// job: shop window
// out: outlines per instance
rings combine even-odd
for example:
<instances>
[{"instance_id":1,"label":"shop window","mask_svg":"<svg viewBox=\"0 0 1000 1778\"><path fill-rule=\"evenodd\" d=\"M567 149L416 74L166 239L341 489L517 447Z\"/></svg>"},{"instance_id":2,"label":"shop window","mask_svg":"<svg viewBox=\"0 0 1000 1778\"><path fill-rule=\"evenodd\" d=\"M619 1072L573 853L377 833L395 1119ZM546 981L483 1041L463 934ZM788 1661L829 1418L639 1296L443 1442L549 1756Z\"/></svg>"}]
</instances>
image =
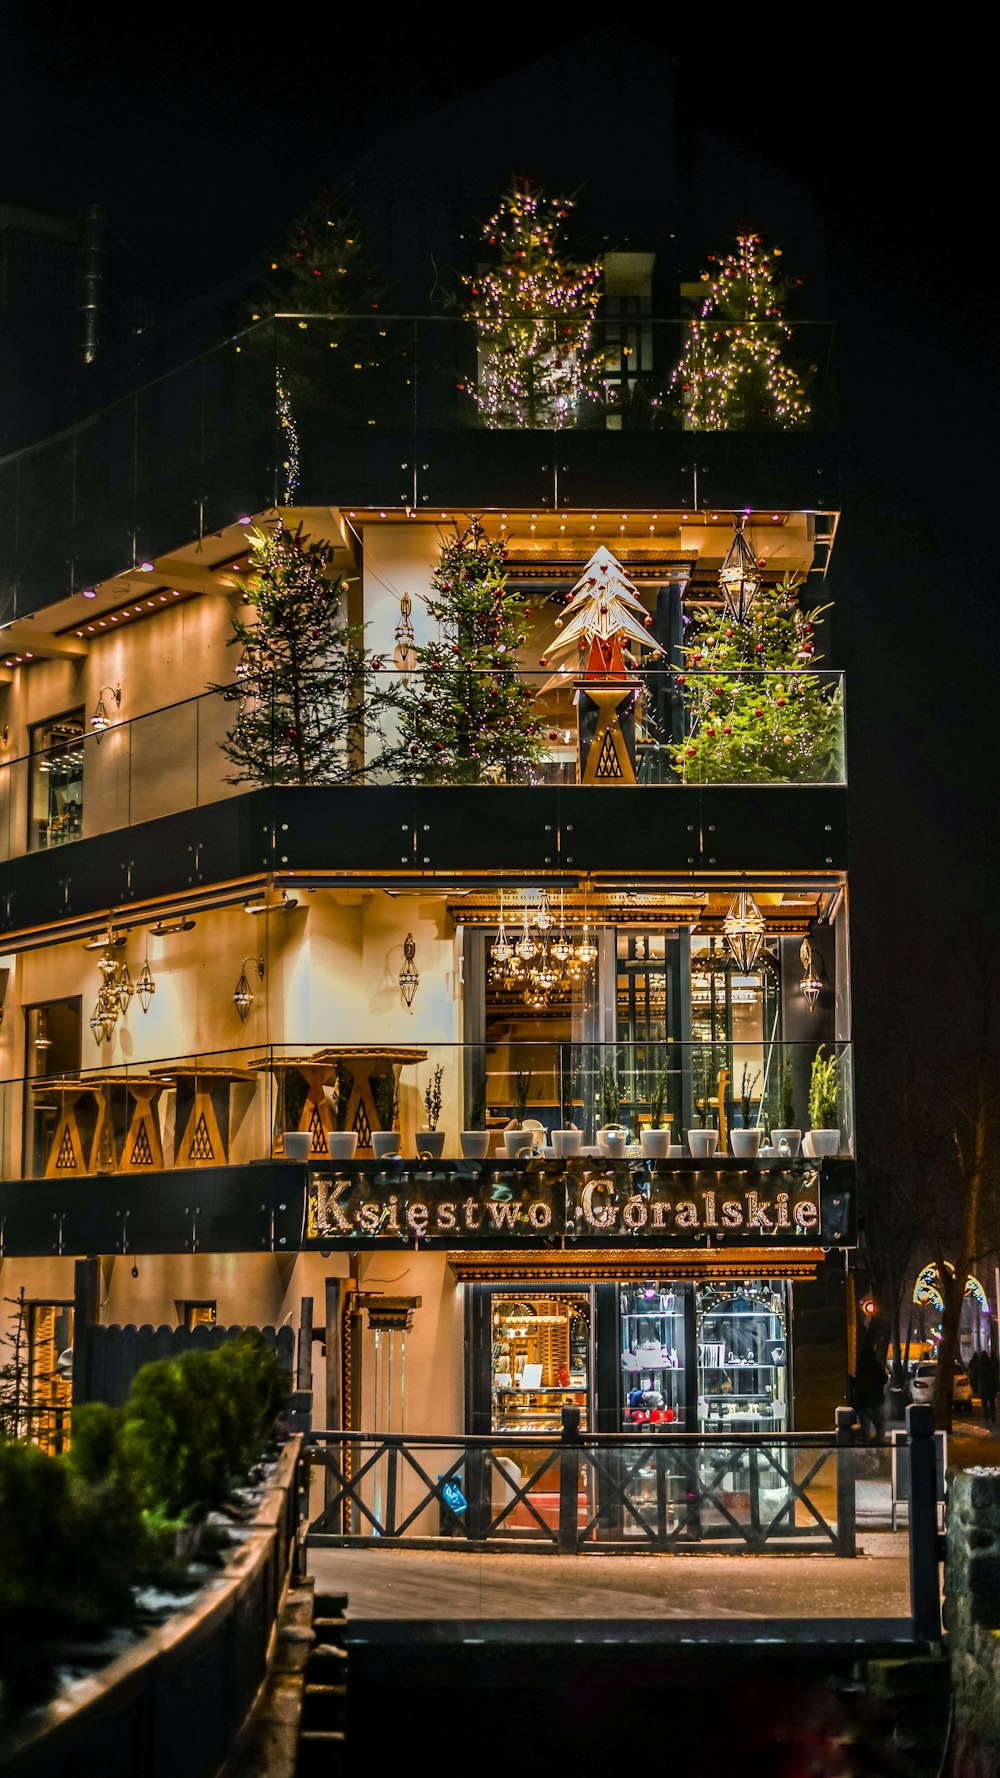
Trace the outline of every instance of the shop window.
<instances>
[{"instance_id":1,"label":"shop window","mask_svg":"<svg viewBox=\"0 0 1000 1778\"><path fill-rule=\"evenodd\" d=\"M782 1279L712 1283L697 1287L696 1302L699 1431L786 1432L790 1424L788 1286Z\"/></svg>"},{"instance_id":2,"label":"shop window","mask_svg":"<svg viewBox=\"0 0 1000 1778\"><path fill-rule=\"evenodd\" d=\"M80 709L50 719L30 729L30 783L29 850L46 849L80 838L82 832L84 757L84 710Z\"/></svg>"},{"instance_id":3,"label":"shop window","mask_svg":"<svg viewBox=\"0 0 1000 1778\"><path fill-rule=\"evenodd\" d=\"M81 1000L41 1002L25 1008L24 1177L44 1177L90 1170L89 1145L95 1119L92 1095L80 1091L74 1096L67 1082L80 1072L81 1060Z\"/></svg>"},{"instance_id":4,"label":"shop window","mask_svg":"<svg viewBox=\"0 0 1000 1778\"><path fill-rule=\"evenodd\" d=\"M501 1433L561 1431L563 1406L579 1407L581 1430L587 1430L591 1377L591 1308L589 1292L566 1292L524 1297L494 1292L492 1299L492 1430Z\"/></svg>"},{"instance_id":5,"label":"shop window","mask_svg":"<svg viewBox=\"0 0 1000 1778\"><path fill-rule=\"evenodd\" d=\"M682 1051L677 1041L680 1025L679 998L679 940L663 931L638 931L619 929L616 940L617 1051L627 1098L622 1108L622 1118L636 1134L654 1118L680 1132L682 1125Z\"/></svg>"},{"instance_id":6,"label":"shop window","mask_svg":"<svg viewBox=\"0 0 1000 1778\"><path fill-rule=\"evenodd\" d=\"M766 1108L767 1096L776 1092L780 1052L778 1034L779 969L775 950L764 948L751 975L740 973L722 940L714 937L694 937L691 949L691 1058L693 1114L702 1122L714 1122L721 1080L726 1116L730 1127L757 1124Z\"/></svg>"},{"instance_id":7,"label":"shop window","mask_svg":"<svg viewBox=\"0 0 1000 1778\"><path fill-rule=\"evenodd\" d=\"M179 1302L178 1307L180 1324L188 1331L204 1326L215 1326L217 1319L217 1306L215 1301L204 1300L192 1301Z\"/></svg>"},{"instance_id":8,"label":"shop window","mask_svg":"<svg viewBox=\"0 0 1000 1778\"><path fill-rule=\"evenodd\" d=\"M638 1423L651 1430L684 1429L690 1425L687 1415L687 1392L685 1286L651 1283L621 1288L622 1425L627 1429Z\"/></svg>"}]
</instances>

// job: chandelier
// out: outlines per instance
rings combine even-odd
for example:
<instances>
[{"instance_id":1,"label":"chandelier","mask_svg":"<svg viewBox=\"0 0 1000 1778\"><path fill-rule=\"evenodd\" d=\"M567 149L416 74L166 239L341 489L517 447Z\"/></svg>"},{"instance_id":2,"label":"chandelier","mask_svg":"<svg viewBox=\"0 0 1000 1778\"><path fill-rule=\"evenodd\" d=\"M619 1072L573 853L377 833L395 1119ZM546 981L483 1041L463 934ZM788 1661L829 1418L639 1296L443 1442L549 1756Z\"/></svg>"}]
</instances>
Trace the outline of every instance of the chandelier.
<instances>
[{"instance_id":1,"label":"chandelier","mask_svg":"<svg viewBox=\"0 0 1000 1778\"><path fill-rule=\"evenodd\" d=\"M508 992L520 992L525 1003L537 1011L543 1009L554 994L568 992L595 960L598 953L585 918L582 936L577 943L566 926L563 892L560 891L558 925L546 891L542 889L535 904L524 901L522 932L514 942L506 928L503 892L500 897L500 914L496 935L489 947L488 979Z\"/></svg>"},{"instance_id":2,"label":"chandelier","mask_svg":"<svg viewBox=\"0 0 1000 1778\"><path fill-rule=\"evenodd\" d=\"M762 948L766 928L766 923L751 893L742 890L734 899L722 923L723 938L732 956L744 975L750 975Z\"/></svg>"}]
</instances>

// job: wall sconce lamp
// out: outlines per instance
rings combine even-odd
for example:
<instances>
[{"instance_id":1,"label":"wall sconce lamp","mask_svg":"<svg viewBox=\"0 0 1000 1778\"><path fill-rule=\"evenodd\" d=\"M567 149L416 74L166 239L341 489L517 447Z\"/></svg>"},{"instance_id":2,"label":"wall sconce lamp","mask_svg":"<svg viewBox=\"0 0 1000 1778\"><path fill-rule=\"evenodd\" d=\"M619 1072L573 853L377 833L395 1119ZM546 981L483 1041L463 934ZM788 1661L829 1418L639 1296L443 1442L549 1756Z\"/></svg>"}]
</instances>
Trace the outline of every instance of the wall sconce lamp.
<instances>
[{"instance_id":1,"label":"wall sconce lamp","mask_svg":"<svg viewBox=\"0 0 1000 1778\"><path fill-rule=\"evenodd\" d=\"M800 957L803 967L803 973L800 983L800 989L807 1002L810 1012L814 1010L822 992L823 982L818 972L813 966L813 954L809 939L805 936L800 947Z\"/></svg>"},{"instance_id":2,"label":"wall sconce lamp","mask_svg":"<svg viewBox=\"0 0 1000 1778\"><path fill-rule=\"evenodd\" d=\"M246 971L246 966L249 962L255 966L259 980L263 979L265 968L265 960L262 954L258 957L248 956L243 959L240 977L233 995L233 1000L242 1023L245 1023L254 1000L254 995Z\"/></svg>"},{"instance_id":3,"label":"wall sconce lamp","mask_svg":"<svg viewBox=\"0 0 1000 1778\"><path fill-rule=\"evenodd\" d=\"M265 915L271 913L281 913L293 911L298 905L298 899L288 895L287 891L282 888L279 898L269 902L264 893L250 897L243 904L245 912L252 915Z\"/></svg>"},{"instance_id":4,"label":"wall sconce lamp","mask_svg":"<svg viewBox=\"0 0 1000 1778\"><path fill-rule=\"evenodd\" d=\"M106 691L114 701L116 708L120 708L121 700L121 688L119 684L114 687L107 685L103 686L100 691L97 705L91 717L91 726L98 736L104 731L111 726L111 719L104 701L104 695Z\"/></svg>"},{"instance_id":5,"label":"wall sconce lamp","mask_svg":"<svg viewBox=\"0 0 1000 1778\"><path fill-rule=\"evenodd\" d=\"M403 945L404 962L399 974L399 985L405 1003L410 1009L419 981L419 972L415 965L415 943L412 933L408 933Z\"/></svg>"},{"instance_id":6,"label":"wall sconce lamp","mask_svg":"<svg viewBox=\"0 0 1000 1778\"><path fill-rule=\"evenodd\" d=\"M737 518L733 542L719 573L719 580L726 607L734 623L741 625L746 622L761 584L761 575L754 557L744 537L744 516Z\"/></svg>"}]
</instances>

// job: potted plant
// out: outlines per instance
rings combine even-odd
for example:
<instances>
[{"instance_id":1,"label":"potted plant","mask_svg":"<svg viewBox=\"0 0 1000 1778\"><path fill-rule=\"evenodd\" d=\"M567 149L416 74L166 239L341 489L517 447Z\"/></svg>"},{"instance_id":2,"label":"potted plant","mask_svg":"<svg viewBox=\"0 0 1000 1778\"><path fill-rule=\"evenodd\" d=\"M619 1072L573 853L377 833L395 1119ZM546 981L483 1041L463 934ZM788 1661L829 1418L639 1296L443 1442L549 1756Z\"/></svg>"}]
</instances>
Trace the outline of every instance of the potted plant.
<instances>
[{"instance_id":1,"label":"potted plant","mask_svg":"<svg viewBox=\"0 0 1000 1778\"><path fill-rule=\"evenodd\" d=\"M649 1119L647 1127L640 1129L640 1146L646 1158L666 1158L670 1146L670 1114L665 1110L669 1087L669 1071L663 1067L652 1078L648 1086Z\"/></svg>"},{"instance_id":2,"label":"potted plant","mask_svg":"<svg viewBox=\"0 0 1000 1778\"><path fill-rule=\"evenodd\" d=\"M552 1130L552 1145L557 1157L578 1154L582 1143L582 1131L574 1121L575 1102L580 1090L580 1068L574 1068L563 1077L561 1100L562 1126Z\"/></svg>"},{"instance_id":3,"label":"potted plant","mask_svg":"<svg viewBox=\"0 0 1000 1778\"><path fill-rule=\"evenodd\" d=\"M688 1130L688 1148L693 1158L708 1158L714 1154L718 1143L718 1130L708 1124L709 1106L713 1082L713 1063L711 1051L701 1051L692 1065L692 1101L694 1116L693 1126Z\"/></svg>"},{"instance_id":4,"label":"potted plant","mask_svg":"<svg viewBox=\"0 0 1000 1778\"><path fill-rule=\"evenodd\" d=\"M742 1127L733 1129L730 1133L730 1140L734 1157L751 1158L756 1156L760 1145L761 1131L759 1124L752 1126L753 1106L753 1091L760 1078L759 1070L751 1077L749 1066L744 1062L741 1079L740 1102Z\"/></svg>"},{"instance_id":5,"label":"potted plant","mask_svg":"<svg viewBox=\"0 0 1000 1778\"><path fill-rule=\"evenodd\" d=\"M372 1094L375 1108L381 1127L372 1131L372 1145L374 1154L378 1158L400 1154L400 1135L398 1127L399 1105L398 1081L394 1069L390 1068L389 1072L377 1075L372 1082Z\"/></svg>"},{"instance_id":6,"label":"potted plant","mask_svg":"<svg viewBox=\"0 0 1000 1778\"><path fill-rule=\"evenodd\" d=\"M795 1103L792 1055L785 1053L781 1058L777 1075L777 1100L776 1121L771 1130L771 1141L778 1155L786 1146L790 1157L799 1154L802 1138L802 1129L794 1126Z\"/></svg>"},{"instance_id":7,"label":"potted plant","mask_svg":"<svg viewBox=\"0 0 1000 1778\"><path fill-rule=\"evenodd\" d=\"M470 1091L468 1110L469 1127L460 1131L460 1142L463 1156L467 1158L482 1159L487 1155L489 1146L489 1132L485 1127L485 1111L486 1083L483 1075L478 1075Z\"/></svg>"},{"instance_id":8,"label":"potted plant","mask_svg":"<svg viewBox=\"0 0 1000 1778\"><path fill-rule=\"evenodd\" d=\"M357 1130L347 1128L347 1119L354 1086L354 1075L342 1065L338 1069L333 1097L332 1111L334 1128L327 1136L328 1149L332 1159L351 1159L355 1153L358 1139Z\"/></svg>"},{"instance_id":9,"label":"potted plant","mask_svg":"<svg viewBox=\"0 0 1000 1778\"><path fill-rule=\"evenodd\" d=\"M838 1059L835 1052L825 1054L826 1045L820 1044L813 1059L811 1073L808 1107L810 1120L809 1144L813 1157L835 1156L839 1153L840 1143L838 1077Z\"/></svg>"},{"instance_id":10,"label":"potted plant","mask_svg":"<svg viewBox=\"0 0 1000 1778\"><path fill-rule=\"evenodd\" d=\"M504 1146L508 1157L512 1158L525 1149L532 1149L535 1145L535 1130L526 1129L526 1114L532 1078L532 1070L518 1070L514 1075L514 1117L512 1125L504 1131Z\"/></svg>"},{"instance_id":11,"label":"potted plant","mask_svg":"<svg viewBox=\"0 0 1000 1778\"><path fill-rule=\"evenodd\" d=\"M602 1122L597 1133L598 1146L602 1154L610 1158L622 1158L630 1136L629 1128L620 1122L620 1107L623 1096L623 1089L613 1064L607 1063L601 1070L600 1095Z\"/></svg>"},{"instance_id":12,"label":"potted plant","mask_svg":"<svg viewBox=\"0 0 1000 1778\"><path fill-rule=\"evenodd\" d=\"M418 1157L437 1159L442 1155L444 1143L444 1132L437 1129L442 1107L441 1086L444 1066L438 1063L425 1089L424 1098L426 1125L416 1131Z\"/></svg>"}]
</instances>

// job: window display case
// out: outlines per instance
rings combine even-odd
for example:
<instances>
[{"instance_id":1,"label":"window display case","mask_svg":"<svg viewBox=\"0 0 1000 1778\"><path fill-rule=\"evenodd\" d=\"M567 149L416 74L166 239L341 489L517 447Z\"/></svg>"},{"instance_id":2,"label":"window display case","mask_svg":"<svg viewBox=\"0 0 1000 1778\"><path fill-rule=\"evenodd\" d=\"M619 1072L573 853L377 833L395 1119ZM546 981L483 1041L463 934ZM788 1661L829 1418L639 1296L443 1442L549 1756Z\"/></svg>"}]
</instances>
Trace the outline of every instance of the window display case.
<instances>
[{"instance_id":1,"label":"window display case","mask_svg":"<svg viewBox=\"0 0 1000 1778\"><path fill-rule=\"evenodd\" d=\"M687 1415L685 1310L683 1286L645 1284L622 1287L620 1297L623 1428L641 1425L654 1429L683 1429L689 1423Z\"/></svg>"},{"instance_id":2,"label":"window display case","mask_svg":"<svg viewBox=\"0 0 1000 1778\"><path fill-rule=\"evenodd\" d=\"M516 1297L494 1292L492 1306L492 1430L498 1433L561 1432L563 1406L574 1406L580 1410L580 1429L585 1432L591 1423L591 1308L589 1292L551 1292L533 1297Z\"/></svg>"},{"instance_id":3,"label":"window display case","mask_svg":"<svg viewBox=\"0 0 1000 1778\"><path fill-rule=\"evenodd\" d=\"M779 1279L704 1284L696 1287L698 1430L713 1431L730 1427L737 1432L790 1430L788 1285Z\"/></svg>"}]
</instances>

